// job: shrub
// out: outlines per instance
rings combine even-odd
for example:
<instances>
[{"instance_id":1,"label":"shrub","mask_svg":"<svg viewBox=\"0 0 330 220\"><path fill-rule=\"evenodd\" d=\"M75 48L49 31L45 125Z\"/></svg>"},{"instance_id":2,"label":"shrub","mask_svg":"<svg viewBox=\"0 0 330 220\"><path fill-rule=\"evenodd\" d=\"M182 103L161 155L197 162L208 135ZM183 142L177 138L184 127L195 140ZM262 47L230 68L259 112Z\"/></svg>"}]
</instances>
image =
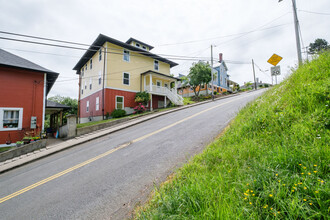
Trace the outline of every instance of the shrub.
<instances>
[{"instance_id":1,"label":"shrub","mask_svg":"<svg viewBox=\"0 0 330 220\"><path fill-rule=\"evenodd\" d=\"M268 88L270 86L267 84L265 84L265 87Z\"/></svg>"},{"instance_id":2,"label":"shrub","mask_svg":"<svg viewBox=\"0 0 330 220\"><path fill-rule=\"evenodd\" d=\"M126 115L126 111L122 109L115 109L111 114L112 118L118 118L122 117Z\"/></svg>"},{"instance_id":3,"label":"shrub","mask_svg":"<svg viewBox=\"0 0 330 220\"><path fill-rule=\"evenodd\" d=\"M135 107L134 108L135 112L134 110L133 114L139 114L145 112L146 110L145 106L141 103L139 103L139 105Z\"/></svg>"},{"instance_id":4,"label":"shrub","mask_svg":"<svg viewBox=\"0 0 330 220\"><path fill-rule=\"evenodd\" d=\"M150 94L144 91L145 92L140 92L136 93L135 100L135 102L144 104L145 106L150 100Z\"/></svg>"}]
</instances>

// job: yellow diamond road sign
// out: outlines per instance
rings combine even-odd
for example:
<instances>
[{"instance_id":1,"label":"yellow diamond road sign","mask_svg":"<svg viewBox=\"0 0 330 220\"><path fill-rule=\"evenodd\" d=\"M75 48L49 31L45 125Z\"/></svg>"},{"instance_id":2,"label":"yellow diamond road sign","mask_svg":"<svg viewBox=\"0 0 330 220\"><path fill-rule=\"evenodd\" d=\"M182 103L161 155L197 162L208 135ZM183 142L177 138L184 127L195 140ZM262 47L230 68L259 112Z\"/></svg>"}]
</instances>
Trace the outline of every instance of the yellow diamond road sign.
<instances>
[{"instance_id":1,"label":"yellow diamond road sign","mask_svg":"<svg viewBox=\"0 0 330 220\"><path fill-rule=\"evenodd\" d=\"M275 66L283 59L282 57L276 54L273 54L269 59L267 62Z\"/></svg>"}]
</instances>

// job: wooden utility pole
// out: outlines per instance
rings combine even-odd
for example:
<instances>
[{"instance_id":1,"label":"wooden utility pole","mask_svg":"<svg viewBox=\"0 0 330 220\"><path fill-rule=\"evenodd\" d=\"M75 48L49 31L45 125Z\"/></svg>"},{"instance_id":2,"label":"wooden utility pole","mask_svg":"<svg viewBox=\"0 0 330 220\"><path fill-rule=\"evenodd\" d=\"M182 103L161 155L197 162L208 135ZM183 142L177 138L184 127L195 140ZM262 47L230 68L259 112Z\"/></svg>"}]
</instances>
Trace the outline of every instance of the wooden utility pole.
<instances>
[{"instance_id":1,"label":"wooden utility pole","mask_svg":"<svg viewBox=\"0 0 330 220\"><path fill-rule=\"evenodd\" d=\"M252 58L252 60L253 74L254 78L255 90L257 90L257 85L255 75L254 61Z\"/></svg>"}]
</instances>

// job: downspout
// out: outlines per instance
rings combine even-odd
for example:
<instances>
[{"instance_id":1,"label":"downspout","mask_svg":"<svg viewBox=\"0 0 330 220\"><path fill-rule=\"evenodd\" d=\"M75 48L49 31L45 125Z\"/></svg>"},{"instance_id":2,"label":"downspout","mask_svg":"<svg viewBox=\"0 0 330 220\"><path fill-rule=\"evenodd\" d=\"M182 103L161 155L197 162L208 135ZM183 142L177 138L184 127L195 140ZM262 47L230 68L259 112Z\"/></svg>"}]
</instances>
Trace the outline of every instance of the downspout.
<instances>
[{"instance_id":1,"label":"downspout","mask_svg":"<svg viewBox=\"0 0 330 220\"><path fill-rule=\"evenodd\" d=\"M106 47L102 47L104 48L104 57L103 72L103 78L102 93L102 118L104 121L105 117L104 119L105 115L105 108L104 110L105 104L105 90L104 92L105 86L105 75L106 59Z\"/></svg>"},{"instance_id":2,"label":"downspout","mask_svg":"<svg viewBox=\"0 0 330 220\"><path fill-rule=\"evenodd\" d=\"M47 74L45 72L44 74L44 84L43 99L43 111L42 126L42 133L44 130L45 116L46 100L47 97L46 94L47 78Z\"/></svg>"},{"instance_id":3,"label":"downspout","mask_svg":"<svg viewBox=\"0 0 330 220\"><path fill-rule=\"evenodd\" d=\"M78 82L79 86L79 88L78 95L79 93L78 98L78 106L77 113L78 123L80 123L80 106L81 92L81 72L80 70L79 79L79 84Z\"/></svg>"}]
</instances>

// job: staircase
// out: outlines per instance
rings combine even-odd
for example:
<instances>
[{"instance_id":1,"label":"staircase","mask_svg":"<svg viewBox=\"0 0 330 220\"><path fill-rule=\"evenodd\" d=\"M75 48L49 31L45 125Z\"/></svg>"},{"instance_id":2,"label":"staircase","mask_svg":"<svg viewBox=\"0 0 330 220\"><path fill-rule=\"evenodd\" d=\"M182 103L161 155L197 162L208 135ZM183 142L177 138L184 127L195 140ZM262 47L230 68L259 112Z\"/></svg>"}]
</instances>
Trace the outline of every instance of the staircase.
<instances>
[{"instance_id":1,"label":"staircase","mask_svg":"<svg viewBox=\"0 0 330 220\"><path fill-rule=\"evenodd\" d=\"M182 96L181 96L177 94L175 89L171 89L171 90L165 87L165 91L166 95L173 104L178 105L184 105Z\"/></svg>"}]
</instances>

